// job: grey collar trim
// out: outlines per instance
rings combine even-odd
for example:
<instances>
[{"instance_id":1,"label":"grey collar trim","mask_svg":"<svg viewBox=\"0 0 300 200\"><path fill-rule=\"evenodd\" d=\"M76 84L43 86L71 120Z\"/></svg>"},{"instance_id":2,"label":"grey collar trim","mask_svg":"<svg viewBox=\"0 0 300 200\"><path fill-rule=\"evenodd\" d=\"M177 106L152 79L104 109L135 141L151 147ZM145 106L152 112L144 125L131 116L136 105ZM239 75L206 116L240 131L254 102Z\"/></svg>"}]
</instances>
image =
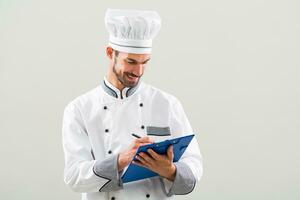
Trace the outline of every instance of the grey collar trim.
<instances>
[{"instance_id":1,"label":"grey collar trim","mask_svg":"<svg viewBox=\"0 0 300 200\"><path fill-rule=\"evenodd\" d=\"M116 98L118 98L118 94L114 91L116 90L114 90L108 86L105 82L105 81L104 79L101 83L101 85L105 92L112 96Z\"/></svg>"},{"instance_id":2,"label":"grey collar trim","mask_svg":"<svg viewBox=\"0 0 300 200\"><path fill-rule=\"evenodd\" d=\"M139 88L141 81L139 80L138 84L136 86L132 87L127 87L125 88L121 91L119 90L110 83L109 82L106 78L105 76L104 79L101 83L101 85L104 91L111 96L117 98L124 99L122 98L127 98L135 93L138 88Z\"/></svg>"}]
</instances>

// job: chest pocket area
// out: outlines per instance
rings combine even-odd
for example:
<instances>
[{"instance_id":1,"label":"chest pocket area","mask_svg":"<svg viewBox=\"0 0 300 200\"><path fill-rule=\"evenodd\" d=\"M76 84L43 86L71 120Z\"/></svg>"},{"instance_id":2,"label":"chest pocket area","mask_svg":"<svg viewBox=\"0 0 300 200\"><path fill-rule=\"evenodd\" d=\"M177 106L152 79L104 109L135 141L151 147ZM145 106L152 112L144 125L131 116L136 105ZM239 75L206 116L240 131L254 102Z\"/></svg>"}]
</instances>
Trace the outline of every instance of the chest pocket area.
<instances>
[{"instance_id":1,"label":"chest pocket area","mask_svg":"<svg viewBox=\"0 0 300 200\"><path fill-rule=\"evenodd\" d=\"M148 136L155 142L160 142L166 140L171 139L171 134L170 127L166 126L165 127L155 126L147 126L146 128L147 136Z\"/></svg>"},{"instance_id":2,"label":"chest pocket area","mask_svg":"<svg viewBox=\"0 0 300 200\"><path fill-rule=\"evenodd\" d=\"M152 136L169 136L171 135L170 128L171 127L165 127L151 126L147 126L146 129L147 135Z\"/></svg>"}]
</instances>

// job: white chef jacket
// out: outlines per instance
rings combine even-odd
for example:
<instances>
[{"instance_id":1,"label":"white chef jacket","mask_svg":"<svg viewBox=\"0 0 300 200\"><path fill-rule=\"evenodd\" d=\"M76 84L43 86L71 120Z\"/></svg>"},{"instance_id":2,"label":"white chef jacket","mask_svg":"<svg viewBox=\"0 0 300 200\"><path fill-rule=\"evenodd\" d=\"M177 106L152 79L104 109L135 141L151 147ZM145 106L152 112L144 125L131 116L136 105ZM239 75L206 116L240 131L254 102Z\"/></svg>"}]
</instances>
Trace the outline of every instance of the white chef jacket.
<instances>
[{"instance_id":1,"label":"white chef jacket","mask_svg":"<svg viewBox=\"0 0 300 200\"><path fill-rule=\"evenodd\" d=\"M176 174L174 183L162 177L149 178L133 182L123 184L120 177L123 174L118 172L117 162L118 154L128 148L134 139L131 134L134 133L141 136L148 136L156 142L194 133L180 103L175 97L145 83L141 81L137 86L130 88L124 88L121 92L111 84L105 77L101 85L75 99L66 106L63 119L63 146L65 157L64 182L74 191L82 193L82 200L130 200L155 199L159 200L168 199L173 199L174 195L190 193L202 176L202 158L196 138L193 139L179 161L175 163L176 167Z\"/></svg>"}]
</instances>

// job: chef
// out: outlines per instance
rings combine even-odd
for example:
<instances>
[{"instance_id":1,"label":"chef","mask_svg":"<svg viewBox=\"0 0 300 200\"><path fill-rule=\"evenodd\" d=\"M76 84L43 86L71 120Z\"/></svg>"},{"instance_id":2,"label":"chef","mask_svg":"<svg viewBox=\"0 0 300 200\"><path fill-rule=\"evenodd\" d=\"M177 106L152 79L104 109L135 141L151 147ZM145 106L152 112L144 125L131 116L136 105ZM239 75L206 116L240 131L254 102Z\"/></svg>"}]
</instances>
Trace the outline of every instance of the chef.
<instances>
[{"instance_id":1,"label":"chef","mask_svg":"<svg viewBox=\"0 0 300 200\"><path fill-rule=\"evenodd\" d=\"M141 78L151 57L152 40L157 34L161 26L161 21L159 16L155 11L108 9L105 16L105 24L109 34L109 41L106 52L109 63L107 74L99 86L71 101L64 110L63 125L63 146L65 158L64 181L73 191L82 193L82 200L132 200L153 199L158 200L173 199L175 195L184 195L192 192L196 184L202 176L202 159L196 138L193 139L179 161L173 163L173 146L169 147L165 155L156 154L151 148L147 153L137 155L134 164L145 167L159 174L159 176L123 184L120 178L134 157L139 146L177 137L192 134L193 131L180 102L173 96L161 90L142 82Z\"/></svg>"}]
</instances>

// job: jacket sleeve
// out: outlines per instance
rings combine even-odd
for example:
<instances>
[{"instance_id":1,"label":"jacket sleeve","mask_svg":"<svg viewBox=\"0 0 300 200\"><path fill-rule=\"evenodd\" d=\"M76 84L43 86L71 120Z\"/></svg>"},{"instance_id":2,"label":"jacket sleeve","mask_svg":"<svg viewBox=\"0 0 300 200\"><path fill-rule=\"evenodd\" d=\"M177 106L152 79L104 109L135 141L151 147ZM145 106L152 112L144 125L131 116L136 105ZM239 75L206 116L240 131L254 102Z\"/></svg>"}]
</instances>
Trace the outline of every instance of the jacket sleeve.
<instances>
[{"instance_id":1,"label":"jacket sleeve","mask_svg":"<svg viewBox=\"0 0 300 200\"><path fill-rule=\"evenodd\" d=\"M62 129L63 137L63 148L65 157L64 180L67 185L75 192L97 192L118 190L122 188L117 167L117 155L113 155L102 160L95 160L93 156L92 150L87 131L85 128L83 119L79 110L74 103L70 103L65 109L63 119L63 125Z\"/></svg>"},{"instance_id":2,"label":"jacket sleeve","mask_svg":"<svg viewBox=\"0 0 300 200\"><path fill-rule=\"evenodd\" d=\"M178 162L174 163L176 167L176 171L175 180L172 182L164 178L161 178L163 185L164 185L167 196L178 195L183 195L192 192L197 182L199 182L202 176L203 170L202 161L202 157L196 137L194 137L190 144ZM181 104L176 98L171 107L171 118L170 116L171 131L174 136L181 136L194 133L189 122Z\"/></svg>"}]
</instances>

